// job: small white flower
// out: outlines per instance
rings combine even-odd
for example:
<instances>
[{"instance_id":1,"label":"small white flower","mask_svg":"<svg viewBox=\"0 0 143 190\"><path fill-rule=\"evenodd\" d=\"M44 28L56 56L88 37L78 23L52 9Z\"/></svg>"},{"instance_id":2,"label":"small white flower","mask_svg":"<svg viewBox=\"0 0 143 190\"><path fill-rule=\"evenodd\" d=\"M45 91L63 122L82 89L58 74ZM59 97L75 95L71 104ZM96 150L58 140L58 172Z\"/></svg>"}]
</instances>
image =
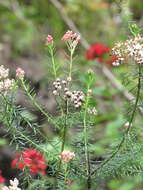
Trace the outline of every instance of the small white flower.
<instances>
[{"instance_id":1,"label":"small white flower","mask_svg":"<svg viewBox=\"0 0 143 190\"><path fill-rule=\"evenodd\" d=\"M62 80L62 84L65 85L68 83L64 80Z\"/></svg>"},{"instance_id":2,"label":"small white flower","mask_svg":"<svg viewBox=\"0 0 143 190\"><path fill-rule=\"evenodd\" d=\"M71 82L72 78L71 80L71 77L67 77L67 81L70 82Z\"/></svg>"},{"instance_id":3,"label":"small white flower","mask_svg":"<svg viewBox=\"0 0 143 190\"><path fill-rule=\"evenodd\" d=\"M4 94L5 95L7 95L8 91L11 90L14 85L14 80L13 79L9 79L8 77L9 71L9 69L5 69L3 65L1 65L0 68L0 92Z\"/></svg>"},{"instance_id":4,"label":"small white flower","mask_svg":"<svg viewBox=\"0 0 143 190\"><path fill-rule=\"evenodd\" d=\"M55 95L57 95L57 91L55 89L53 92L53 95L57 96Z\"/></svg>"},{"instance_id":5,"label":"small white flower","mask_svg":"<svg viewBox=\"0 0 143 190\"><path fill-rule=\"evenodd\" d=\"M0 80L3 79L7 78L9 74L9 69L5 69L3 65L1 65L0 68Z\"/></svg>"},{"instance_id":6,"label":"small white flower","mask_svg":"<svg viewBox=\"0 0 143 190\"><path fill-rule=\"evenodd\" d=\"M125 128L128 128L130 125L132 128L132 122L131 124L128 122L127 121L124 125Z\"/></svg>"},{"instance_id":7,"label":"small white flower","mask_svg":"<svg viewBox=\"0 0 143 190\"><path fill-rule=\"evenodd\" d=\"M95 107L91 108L93 109L88 108L88 111L87 109L88 114L95 115L96 116L97 115L97 111Z\"/></svg>"},{"instance_id":8,"label":"small white flower","mask_svg":"<svg viewBox=\"0 0 143 190\"><path fill-rule=\"evenodd\" d=\"M2 190L21 190L21 188L18 188L19 182L16 178L12 181L11 179L10 182L10 186L8 187L6 186L2 187Z\"/></svg>"}]
</instances>

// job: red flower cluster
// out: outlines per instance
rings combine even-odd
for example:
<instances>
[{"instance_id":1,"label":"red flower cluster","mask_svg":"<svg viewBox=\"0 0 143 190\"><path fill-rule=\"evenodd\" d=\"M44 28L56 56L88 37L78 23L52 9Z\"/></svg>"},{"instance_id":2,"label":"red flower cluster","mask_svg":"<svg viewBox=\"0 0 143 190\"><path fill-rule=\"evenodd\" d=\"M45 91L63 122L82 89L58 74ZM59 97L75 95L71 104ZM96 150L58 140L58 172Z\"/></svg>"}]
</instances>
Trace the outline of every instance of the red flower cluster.
<instances>
[{"instance_id":1,"label":"red flower cluster","mask_svg":"<svg viewBox=\"0 0 143 190\"><path fill-rule=\"evenodd\" d=\"M110 56L112 57L107 56L105 59L105 55L109 54L110 50L110 48L106 46L101 43L96 43L92 44L86 52L86 59L89 60L93 60L97 58L100 63L103 62L107 63L108 64L112 64L112 62L114 62L116 58L115 56Z\"/></svg>"},{"instance_id":2,"label":"red flower cluster","mask_svg":"<svg viewBox=\"0 0 143 190\"><path fill-rule=\"evenodd\" d=\"M5 181L5 177L4 179L1 173L1 169L0 171L0 184L3 184Z\"/></svg>"},{"instance_id":3,"label":"red flower cluster","mask_svg":"<svg viewBox=\"0 0 143 190\"><path fill-rule=\"evenodd\" d=\"M45 175L47 164L46 166L46 162L43 155L38 150L34 149L27 149L27 150L22 152L21 154L19 153L17 154L15 158L12 162L11 166L13 167L11 168L15 168L15 167L21 170L22 170L26 167L28 168L30 173L33 174L37 174L39 172L44 175Z\"/></svg>"},{"instance_id":4,"label":"red flower cluster","mask_svg":"<svg viewBox=\"0 0 143 190\"><path fill-rule=\"evenodd\" d=\"M110 49L102 44L100 43L96 43L92 44L90 48L86 51L86 57L88 60L92 60L96 58L102 58L105 53L109 53Z\"/></svg>"}]
</instances>

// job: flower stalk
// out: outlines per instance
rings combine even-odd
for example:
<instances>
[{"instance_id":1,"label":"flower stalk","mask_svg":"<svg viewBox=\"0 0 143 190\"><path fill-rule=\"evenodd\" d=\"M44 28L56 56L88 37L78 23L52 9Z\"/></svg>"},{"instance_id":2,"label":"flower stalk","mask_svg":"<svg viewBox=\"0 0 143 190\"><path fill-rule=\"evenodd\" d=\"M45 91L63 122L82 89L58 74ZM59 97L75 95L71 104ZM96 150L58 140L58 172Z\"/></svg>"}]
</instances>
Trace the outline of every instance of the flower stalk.
<instances>
[{"instance_id":1,"label":"flower stalk","mask_svg":"<svg viewBox=\"0 0 143 190\"><path fill-rule=\"evenodd\" d=\"M72 69L73 57L74 50L71 50L70 53L70 64L69 77L72 78Z\"/></svg>"},{"instance_id":2,"label":"flower stalk","mask_svg":"<svg viewBox=\"0 0 143 190\"><path fill-rule=\"evenodd\" d=\"M53 49L53 45L51 46L49 46L49 52L51 56L52 65L53 69L53 73L55 80L57 76L56 69L55 61Z\"/></svg>"},{"instance_id":3,"label":"flower stalk","mask_svg":"<svg viewBox=\"0 0 143 190\"><path fill-rule=\"evenodd\" d=\"M53 69L53 73L55 80L57 75L56 72L56 68L54 56L54 44L53 37L52 36L48 34L48 37L47 35L45 45L48 47L49 53L51 57Z\"/></svg>"},{"instance_id":4,"label":"flower stalk","mask_svg":"<svg viewBox=\"0 0 143 190\"><path fill-rule=\"evenodd\" d=\"M110 157L106 160L97 168L95 169L97 170L93 171L91 175L96 174L96 172L109 162L109 161L115 157L120 150L125 141L125 140L129 133L131 129L133 121L134 121L138 105L138 102L140 97L141 83L141 79L142 75L141 70L142 64L138 64L138 77L137 92L136 99L134 105L134 106L129 122L129 124L125 132L123 137L116 150L112 153Z\"/></svg>"},{"instance_id":5,"label":"flower stalk","mask_svg":"<svg viewBox=\"0 0 143 190\"><path fill-rule=\"evenodd\" d=\"M88 189L91 189L91 178L90 163L89 155L88 146L88 139L87 124L87 117L88 107L90 98L91 88L90 90L93 80L93 71L92 73L90 69L90 72L88 74L88 82L86 96L84 107L83 120L84 134L84 138L85 154L86 165L87 179L87 183Z\"/></svg>"},{"instance_id":6,"label":"flower stalk","mask_svg":"<svg viewBox=\"0 0 143 190\"><path fill-rule=\"evenodd\" d=\"M66 100L65 110L64 121L64 127L62 137L62 144L60 154L62 154L63 150L64 150L66 138L67 128L67 124L68 110L68 101ZM57 182L60 170L61 170L61 161L63 160L59 159L58 169L57 172L56 180L56 184L57 186Z\"/></svg>"},{"instance_id":7,"label":"flower stalk","mask_svg":"<svg viewBox=\"0 0 143 190\"><path fill-rule=\"evenodd\" d=\"M66 185L68 173L68 163L65 163L64 168L65 172L64 179L64 184Z\"/></svg>"}]
</instances>

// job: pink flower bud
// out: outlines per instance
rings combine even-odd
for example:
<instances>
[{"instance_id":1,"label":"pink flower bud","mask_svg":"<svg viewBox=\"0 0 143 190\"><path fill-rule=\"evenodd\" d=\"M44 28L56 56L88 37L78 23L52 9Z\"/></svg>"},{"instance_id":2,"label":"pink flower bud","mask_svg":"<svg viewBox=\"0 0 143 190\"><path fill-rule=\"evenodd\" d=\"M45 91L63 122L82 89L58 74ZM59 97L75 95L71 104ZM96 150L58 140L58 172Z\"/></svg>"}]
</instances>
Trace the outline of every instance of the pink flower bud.
<instances>
[{"instance_id":1,"label":"pink flower bud","mask_svg":"<svg viewBox=\"0 0 143 190\"><path fill-rule=\"evenodd\" d=\"M73 36L73 32L68 30L64 35L62 38L63 41L67 41Z\"/></svg>"},{"instance_id":2,"label":"pink flower bud","mask_svg":"<svg viewBox=\"0 0 143 190\"><path fill-rule=\"evenodd\" d=\"M23 78L25 73L24 70L20 69L22 68L17 68L16 71L16 77L19 78Z\"/></svg>"},{"instance_id":3,"label":"pink flower bud","mask_svg":"<svg viewBox=\"0 0 143 190\"><path fill-rule=\"evenodd\" d=\"M53 43L53 37L50 35L49 34L46 38L46 45L49 45Z\"/></svg>"},{"instance_id":4,"label":"pink flower bud","mask_svg":"<svg viewBox=\"0 0 143 190\"><path fill-rule=\"evenodd\" d=\"M60 156L61 160L63 160L65 163L70 161L71 160L75 157L75 153L73 152L67 151L63 151Z\"/></svg>"}]
</instances>

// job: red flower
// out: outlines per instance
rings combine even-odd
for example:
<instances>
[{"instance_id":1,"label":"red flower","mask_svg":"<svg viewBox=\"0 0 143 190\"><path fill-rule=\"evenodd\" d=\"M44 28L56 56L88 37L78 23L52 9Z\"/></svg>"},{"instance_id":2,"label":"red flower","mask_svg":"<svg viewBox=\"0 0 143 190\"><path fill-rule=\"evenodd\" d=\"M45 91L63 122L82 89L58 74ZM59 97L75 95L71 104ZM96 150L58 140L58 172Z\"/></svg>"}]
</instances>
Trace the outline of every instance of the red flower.
<instances>
[{"instance_id":1,"label":"red flower","mask_svg":"<svg viewBox=\"0 0 143 190\"><path fill-rule=\"evenodd\" d=\"M33 174L35 174L39 172L43 174L44 176L45 174L46 169L47 165L46 167L46 162L43 155L38 150L34 149L26 149L28 150L24 151L20 154L19 153L17 154L15 159L13 160L11 164L12 168L16 167L17 168L21 170L25 168L26 167L28 168L30 173Z\"/></svg>"},{"instance_id":2,"label":"red flower","mask_svg":"<svg viewBox=\"0 0 143 190\"><path fill-rule=\"evenodd\" d=\"M1 169L0 171L0 184L3 184L5 181L5 177L4 179L1 173Z\"/></svg>"},{"instance_id":3,"label":"red flower","mask_svg":"<svg viewBox=\"0 0 143 190\"><path fill-rule=\"evenodd\" d=\"M103 55L106 53L109 53L110 49L106 46L100 43L96 43L92 44L90 48L86 51L86 56L87 60L92 60L96 58L100 58L104 56Z\"/></svg>"}]
</instances>

